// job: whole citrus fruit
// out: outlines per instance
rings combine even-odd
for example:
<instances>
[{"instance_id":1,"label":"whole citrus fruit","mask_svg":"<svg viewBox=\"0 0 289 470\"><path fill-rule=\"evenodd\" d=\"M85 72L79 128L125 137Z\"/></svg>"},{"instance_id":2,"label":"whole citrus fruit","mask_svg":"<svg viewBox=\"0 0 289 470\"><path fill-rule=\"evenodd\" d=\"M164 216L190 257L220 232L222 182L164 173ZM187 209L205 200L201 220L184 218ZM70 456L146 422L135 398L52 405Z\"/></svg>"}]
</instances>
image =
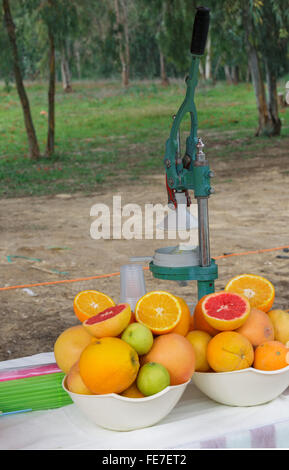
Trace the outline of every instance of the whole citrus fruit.
<instances>
[{"instance_id":1,"label":"whole citrus fruit","mask_svg":"<svg viewBox=\"0 0 289 470\"><path fill-rule=\"evenodd\" d=\"M207 360L207 348L209 341L213 338L207 332L199 330L193 330L188 333L186 337L190 342L194 348L195 356L195 370L201 372L207 372L210 368L209 364Z\"/></svg>"},{"instance_id":2,"label":"whole citrus fruit","mask_svg":"<svg viewBox=\"0 0 289 470\"><path fill-rule=\"evenodd\" d=\"M240 334L234 331L225 331L219 333L210 340L207 349L207 359L210 366L215 372L228 372L243 369L251 366L254 359L254 352L253 347L247 338Z\"/></svg>"},{"instance_id":3,"label":"whole citrus fruit","mask_svg":"<svg viewBox=\"0 0 289 470\"><path fill-rule=\"evenodd\" d=\"M278 341L274 340L275 341L267 341L261 344L256 348L255 353L255 357L253 367L257 369L269 371L276 370L283 368L289 365L289 348L282 343Z\"/></svg>"},{"instance_id":4,"label":"whole citrus fruit","mask_svg":"<svg viewBox=\"0 0 289 470\"><path fill-rule=\"evenodd\" d=\"M66 385L69 391L74 392L72 393L84 394L88 395L93 393L87 388L82 379L79 372L79 365L78 360L71 368L66 378Z\"/></svg>"},{"instance_id":5,"label":"whole citrus fruit","mask_svg":"<svg viewBox=\"0 0 289 470\"><path fill-rule=\"evenodd\" d=\"M245 323L239 328L236 331L240 333L248 339L254 347L256 347L265 341L274 340L274 329L273 324L270 318L266 313L261 310L255 308L251 308L251 311Z\"/></svg>"},{"instance_id":6,"label":"whole citrus fruit","mask_svg":"<svg viewBox=\"0 0 289 470\"><path fill-rule=\"evenodd\" d=\"M132 347L122 340L114 337L105 337L107 338L95 339L93 343L86 347L81 354L79 361L79 368L82 379L88 388L95 394L121 393L126 389L135 381L139 368L139 359L137 353Z\"/></svg>"},{"instance_id":7,"label":"whole citrus fruit","mask_svg":"<svg viewBox=\"0 0 289 470\"><path fill-rule=\"evenodd\" d=\"M158 393L170 385L170 375L167 369L163 365L153 362L149 362L142 366L139 372L137 379L137 387L145 396L149 396Z\"/></svg>"},{"instance_id":8,"label":"whole citrus fruit","mask_svg":"<svg viewBox=\"0 0 289 470\"><path fill-rule=\"evenodd\" d=\"M268 312L268 316L272 322L273 323L274 331L274 339L281 342L285 345L289 340L289 313L285 311L279 309L275 309Z\"/></svg>"},{"instance_id":9,"label":"whole citrus fruit","mask_svg":"<svg viewBox=\"0 0 289 470\"><path fill-rule=\"evenodd\" d=\"M122 396L129 398L144 398L144 395L139 391L137 387L136 382L134 382L131 386L122 392L121 395Z\"/></svg>"},{"instance_id":10,"label":"whole citrus fruit","mask_svg":"<svg viewBox=\"0 0 289 470\"><path fill-rule=\"evenodd\" d=\"M155 338L154 343L149 353L142 357L142 364L150 362L155 362L163 365L168 371L170 375L170 381L171 385L175 385L183 383L189 380L193 375L195 368L195 353L192 345L184 336L174 333L170 333L168 334L159 336Z\"/></svg>"},{"instance_id":11,"label":"whole citrus fruit","mask_svg":"<svg viewBox=\"0 0 289 470\"><path fill-rule=\"evenodd\" d=\"M54 354L56 362L59 368L66 374L70 371L71 367L78 361L81 353L87 345L91 344L92 337L85 329L82 325L78 325L69 328L62 332L58 337L54 345Z\"/></svg>"},{"instance_id":12,"label":"whole citrus fruit","mask_svg":"<svg viewBox=\"0 0 289 470\"><path fill-rule=\"evenodd\" d=\"M129 324L122 334L121 339L126 342L135 349L138 354L141 355L148 353L151 348L153 344L154 338L152 333L150 329L143 325L136 322Z\"/></svg>"}]
</instances>

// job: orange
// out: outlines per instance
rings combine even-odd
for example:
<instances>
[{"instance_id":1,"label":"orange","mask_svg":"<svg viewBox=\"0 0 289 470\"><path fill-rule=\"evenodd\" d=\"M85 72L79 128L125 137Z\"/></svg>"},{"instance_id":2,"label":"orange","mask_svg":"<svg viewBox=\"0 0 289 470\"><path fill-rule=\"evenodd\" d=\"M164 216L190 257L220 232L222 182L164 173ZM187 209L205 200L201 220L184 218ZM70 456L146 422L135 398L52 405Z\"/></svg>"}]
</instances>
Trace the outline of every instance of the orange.
<instances>
[{"instance_id":1,"label":"orange","mask_svg":"<svg viewBox=\"0 0 289 470\"><path fill-rule=\"evenodd\" d=\"M189 330L190 326L191 317L190 310L187 304L183 298L177 297L181 305L182 312L181 313L181 317L178 323L174 329L170 332L179 334L183 336L186 336Z\"/></svg>"},{"instance_id":2,"label":"orange","mask_svg":"<svg viewBox=\"0 0 289 470\"><path fill-rule=\"evenodd\" d=\"M129 398L144 398L144 396L139 390L137 387L136 383L134 382L130 387L120 394L123 396Z\"/></svg>"},{"instance_id":3,"label":"orange","mask_svg":"<svg viewBox=\"0 0 289 470\"><path fill-rule=\"evenodd\" d=\"M93 343L86 347L81 354L79 361L79 370L81 378L87 387L95 394L121 393L129 387L136 379L139 368L139 359L135 350L129 345L121 339L113 337L106 337L99 339L95 339Z\"/></svg>"},{"instance_id":4,"label":"orange","mask_svg":"<svg viewBox=\"0 0 289 470\"><path fill-rule=\"evenodd\" d=\"M189 331L190 331L194 330L194 315L191 315L190 322Z\"/></svg>"},{"instance_id":5,"label":"orange","mask_svg":"<svg viewBox=\"0 0 289 470\"><path fill-rule=\"evenodd\" d=\"M215 372L226 372L238 370L250 367L252 365L254 358L254 352L253 347L247 338L240 334L234 331L222 331L212 338L208 344L207 351L207 359L210 366Z\"/></svg>"},{"instance_id":6,"label":"orange","mask_svg":"<svg viewBox=\"0 0 289 470\"><path fill-rule=\"evenodd\" d=\"M107 308L116 304L110 297L103 293L93 290L86 290L77 294L74 299L73 305L75 314L81 322L85 321L90 317L95 315L101 312Z\"/></svg>"},{"instance_id":7,"label":"orange","mask_svg":"<svg viewBox=\"0 0 289 470\"><path fill-rule=\"evenodd\" d=\"M261 310L254 308L252 308L249 316L245 323L239 328L235 330L245 336L251 343L255 347L262 343L266 341L274 340L274 327L269 315Z\"/></svg>"},{"instance_id":8,"label":"orange","mask_svg":"<svg viewBox=\"0 0 289 470\"><path fill-rule=\"evenodd\" d=\"M141 323L148 327L152 332L158 335L170 332L176 327L180 320L182 315L182 307L178 298L172 294L166 291L151 291L139 299L135 308L135 315L137 322Z\"/></svg>"},{"instance_id":9,"label":"orange","mask_svg":"<svg viewBox=\"0 0 289 470\"><path fill-rule=\"evenodd\" d=\"M258 275L250 274L242 274L231 279L227 284L224 290L228 292L233 292L241 294L248 298L251 306L260 310L267 312L271 309L274 302L275 296L275 289L273 285L270 281L263 277Z\"/></svg>"},{"instance_id":10,"label":"orange","mask_svg":"<svg viewBox=\"0 0 289 470\"><path fill-rule=\"evenodd\" d=\"M81 353L86 346L90 344L92 340L92 336L88 333L82 325L76 325L78 326L73 326L63 331L58 337L54 345L54 354L56 362L59 368L66 374L70 371L71 367L78 361Z\"/></svg>"},{"instance_id":11,"label":"orange","mask_svg":"<svg viewBox=\"0 0 289 470\"><path fill-rule=\"evenodd\" d=\"M190 342L194 348L195 356L195 370L201 372L207 372L210 368L207 359L207 347L209 342L212 338L207 332L199 330L193 330L188 333L186 337Z\"/></svg>"},{"instance_id":12,"label":"orange","mask_svg":"<svg viewBox=\"0 0 289 470\"><path fill-rule=\"evenodd\" d=\"M68 389L69 390L74 393L89 395L93 393L87 388L82 379L79 372L79 365L78 360L71 368L66 378L66 385Z\"/></svg>"},{"instance_id":13,"label":"orange","mask_svg":"<svg viewBox=\"0 0 289 470\"><path fill-rule=\"evenodd\" d=\"M285 345L289 340L289 315L288 311L280 310L281 309L276 309L268 312L268 316L271 320L273 324L274 330L274 339L281 342Z\"/></svg>"},{"instance_id":14,"label":"orange","mask_svg":"<svg viewBox=\"0 0 289 470\"><path fill-rule=\"evenodd\" d=\"M289 365L289 348L282 343L274 340L275 341L267 341L261 344L256 348L255 353L255 357L253 367L257 369L269 371L276 370L283 368Z\"/></svg>"},{"instance_id":15,"label":"orange","mask_svg":"<svg viewBox=\"0 0 289 470\"><path fill-rule=\"evenodd\" d=\"M151 350L144 356L142 356L142 365L151 362L159 363L167 369L170 375L170 381L171 385L175 385L183 383L189 380L193 375L195 368L195 354L194 349L189 340L178 334L171 333L159 336L155 339Z\"/></svg>"}]
</instances>

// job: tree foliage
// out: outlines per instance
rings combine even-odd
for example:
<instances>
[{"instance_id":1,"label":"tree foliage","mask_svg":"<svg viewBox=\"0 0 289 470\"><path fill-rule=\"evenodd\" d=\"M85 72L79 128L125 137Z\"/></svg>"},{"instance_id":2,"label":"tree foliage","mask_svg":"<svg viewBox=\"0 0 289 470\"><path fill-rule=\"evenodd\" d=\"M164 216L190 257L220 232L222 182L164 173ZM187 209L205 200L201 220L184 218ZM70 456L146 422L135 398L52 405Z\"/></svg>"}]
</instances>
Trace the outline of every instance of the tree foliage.
<instances>
[{"instance_id":1,"label":"tree foliage","mask_svg":"<svg viewBox=\"0 0 289 470\"><path fill-rule=\"evenodd\" d=\"M21 55L21 65L25 78L44 77L47 73L47 43L46 30L48 26L53 30L56 44L57 76L60 77L60 51L65 45L71 74L75 78L86 78L117 77L121 71L117 41L116 17L113 0L50 0L13 0L13 13ZM183 76L187 70L190 59L189 49L197 0L121 0L127 5L130 52L130 78L152 78L160 76L160 50L164 55L169 76ZM284 0L221 0L207 0L206 5L211 8L211 26L210 30L212 49L211 53L213 73L218 80L224 78L224 64L231 67L238 66L241 79L246 79L248 62L242 19L242 9L248 4L254 20L255 33L254 37L259 53L270 55L278 76L288 72L288 35L289 15L288 2ZM0 53L0 78L11 79L11 63L4 51L7 40L5 29L0 28L0 38L2 46Z\"/></svg>"}]
</instances>

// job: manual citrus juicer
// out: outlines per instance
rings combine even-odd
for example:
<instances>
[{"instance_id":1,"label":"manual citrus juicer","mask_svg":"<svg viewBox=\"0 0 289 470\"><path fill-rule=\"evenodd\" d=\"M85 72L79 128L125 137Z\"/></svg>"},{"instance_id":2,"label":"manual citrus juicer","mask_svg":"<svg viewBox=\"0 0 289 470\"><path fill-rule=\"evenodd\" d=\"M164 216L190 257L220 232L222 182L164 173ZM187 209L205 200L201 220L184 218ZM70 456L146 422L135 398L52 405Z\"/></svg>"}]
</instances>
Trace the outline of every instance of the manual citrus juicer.
<instances>
[{"instance_id":1,"label":"manual citrus juicer","mask_svg":"<svg viewBox=\"0 0 289 470\"><path fill-rule=\"evenodd\" d=\"M174 118L169 138L166 143L164 162L166 173L166 183L168 198L169 213L159 228L170 231L170 224L172 229L186 230L198 227L198 246L194 247L185 246L169 247L157 249L149 265L150 270L155 278L182 282L192 280L196 280L198 284L198 299L214 291L214 282L218 275L218 270L214 260L210 256L208 200L213 191L209 180L214 176L209 167L208 161L203 151L204 144L197 134L198 121L196 107L194 101L194 95L197 82L200 58L204 53L209 26L210 16L209 9L204 7L197 7L193 30L191 46L192 61L189 73L186 79L187 92L183 102ZM186 148L185 155L181 159L180 138L180 125L186 113L190 113L191 121L190 133L186 140ZM190 213L188 209L191 204L189 190L193 190L197 201L198 213L198 222Z\"/></svg>"}]
</instances>

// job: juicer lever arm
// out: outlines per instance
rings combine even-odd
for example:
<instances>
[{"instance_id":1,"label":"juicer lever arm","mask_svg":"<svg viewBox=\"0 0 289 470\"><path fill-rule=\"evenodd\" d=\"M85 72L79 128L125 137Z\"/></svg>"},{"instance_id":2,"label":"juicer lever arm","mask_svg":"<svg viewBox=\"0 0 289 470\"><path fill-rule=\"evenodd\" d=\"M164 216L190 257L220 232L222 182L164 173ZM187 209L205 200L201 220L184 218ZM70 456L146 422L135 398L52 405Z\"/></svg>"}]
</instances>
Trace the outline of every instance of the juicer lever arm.
<instances>
[{"instance_id":1,"label":"juicer lever arm","mask_svg":"<svg viewBox=\"0 0 289 470\"><path fill-rule=\"evenodd\" d=\"M195 17L192 36L191 47L191 53L194 55L200 56L204 54L207 38L209 28L210 16L210 9L205 7L197 7L197 12Z\"/></svg>"}]
</instances>

